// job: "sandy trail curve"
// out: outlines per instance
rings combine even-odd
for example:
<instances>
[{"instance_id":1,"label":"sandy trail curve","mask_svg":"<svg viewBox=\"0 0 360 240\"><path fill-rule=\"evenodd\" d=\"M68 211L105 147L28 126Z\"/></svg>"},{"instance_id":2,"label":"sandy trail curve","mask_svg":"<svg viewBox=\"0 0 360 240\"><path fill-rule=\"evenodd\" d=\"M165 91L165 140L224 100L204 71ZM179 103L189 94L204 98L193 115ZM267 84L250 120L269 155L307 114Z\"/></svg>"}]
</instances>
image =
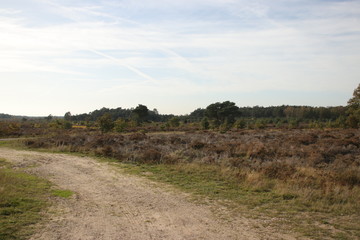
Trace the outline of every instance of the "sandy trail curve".
<instances>
[{"instance_id":1,"label":"sandy trail curve","mask_svg":"<svg viewBox=\"0 0 360 240\"><path fill-rule=\"evenodd\" d=\"M157 239L214 239L218 240L225 239L296 239L294 237L277 234L275 229L256 229L251 227L251 223L244 218L228 221L221 220L212 213L211 207L194 203L188 200L188 196L168 187L164 189L145 179L123 173L113 166L88 157L73 156L62 154L43 153L0 148L0 157L10 161L19 167L25 167L32 166L27 171L47 179L61 188L74 191L75 195L69 199L60 200L52 207L48 213L50 220L40 228L38 233L30 239L47 239L88 240L92 239L100 240L104 239L109 240L132 239L136 240Z\"/></svg>"}]
</instances>

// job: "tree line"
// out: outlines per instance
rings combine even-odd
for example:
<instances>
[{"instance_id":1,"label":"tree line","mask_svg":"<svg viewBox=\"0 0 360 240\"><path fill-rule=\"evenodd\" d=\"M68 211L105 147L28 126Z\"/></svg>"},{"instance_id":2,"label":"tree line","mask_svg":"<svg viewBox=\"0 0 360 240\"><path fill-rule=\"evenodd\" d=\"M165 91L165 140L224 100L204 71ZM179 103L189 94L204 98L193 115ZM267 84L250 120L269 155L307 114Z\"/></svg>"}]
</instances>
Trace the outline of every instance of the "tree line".
<instances>
[{"instance_id":1,"label":"tree line","mask_svg":"<svg viewBox=\"0 0 360 240\"><path fill-rule=\"evenodd\" d=\"M194 123L199 123L203 129L216 128L228 129L233 127L242 128L260 128L265 127L270 124L274 126L287 124L290 126L297 127L302 124L312 125L321 127L325 124L329 127L351 127L356 128L360 126L360 85L355 90L352 97L348 102L348 106L324 107L298 106L292 106L288 105L264 107L259 106L249 107L238 107L234 102L228 101L212 103L205 108L199 108L186 115L177 116L170 114L159 114L156 109L150 110L145 105L139 104L136 108L124 109L120 107L115 109L104 108L88 113L73 115L68 111L64 117L66 121L81 123L97 122L101 129L106 131L117 127L119 131L129 126L129 122L134 125L138 126L144 123L167 123L169 126L176 127L181 124Z\"/></svg>"},{"instance_id":2,"label":"tree line","mask_svg":"<svg viewBox=\"0 0 360 240\"><path fill-rule=\"evenodd\" d=\"M115 109L103 108L89 113L85 113L77 115L72 115L69 111L63 116L67 120L76 122L85 121L96 121L105 114L109 114L113 120L121 118L124 119L131 120L140 116L141 120L145 122L165 122L174 117L179 117L181 121L192 122L200 122L205 116L223 123L226 119L229 121L233 121L238 118L289 118L305 120L320 120L324 121L331 120L335 120L340 117L346 115L348 108L344 106L330 107L293 106L286 105L280 106L260 107L262 106L246 107L237 107L234 102L226 101L211 104L205 108L198 108L189 114L185 115L176 116L172 114L159 114L156 109L150 110L144 105L139 104L139 106L135 108L125 109L120 107Z\"/></svg>"},{"instance_id":3,"label":"tree line","mask_svg":"<svg viewBox=\"0 0 360 240\"><path fill-rule=\"evenodd\" d=\"M201 120L204 116L211 117L215 117L216 114L219 114L220 121L222 115L226 115L227 111L231 112L228 117L232 119L235 117L250 118L293 118L305 120L334 120L341 116L345 115L348 108L343 106L331 107L322 107L300 106L291 106L287 105L277 106L263 107L259 106L249 107L238 107L234 106L234 103L226 101L222 103L217 103L209 105L207 108L203 109L199 108L194 111L189 115L189 119L193 121L197 121ZM217 108L220 112L214 112Z\"/></svg>"},{"instance_id":4,"label":"tree line","mask_svg":"<svg viewBox=\"0 0 360 240\"><path fill-rule=\"evenodd\" d=\"M113 109L107 108L104 107L98 110L95 110L89 113L85 113L76 115L72 115L68 111L64 116L65 120L77 122L96 121L105 114L111 115L111 119L116 120L120 118L122 119L129 120L143 121L156 122L164 122L175 116L173 115L159 114L157 109L149 110L146 105L139 104L136 108L132 108L128 109L122 108L121 107Z\"/></svg>"}]
</instances>

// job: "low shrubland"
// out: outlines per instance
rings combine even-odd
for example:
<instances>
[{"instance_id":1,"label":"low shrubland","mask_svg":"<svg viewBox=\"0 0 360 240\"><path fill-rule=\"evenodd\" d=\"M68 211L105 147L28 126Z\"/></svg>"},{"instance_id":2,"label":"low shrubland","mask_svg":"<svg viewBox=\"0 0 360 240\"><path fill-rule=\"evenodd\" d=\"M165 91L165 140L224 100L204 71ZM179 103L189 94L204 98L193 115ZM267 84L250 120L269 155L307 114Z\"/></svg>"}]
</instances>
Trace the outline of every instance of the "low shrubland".
<instances>
[{"instance_id":1,"label":"low shrubland","mask_svg":"<svg viewBox=\"0 0 360 240\"><path fill-rule=\"evenodd\" d=\"M42 122L36 121L23 122L19 121L0 121L0 137L6 138L11 137L30 137L42 135L48 131L47 124Z\"/></svg>"},{"instance_id":2,"label":"low shrubland","mask_svg":"<svg viewBox=\"0 0 360 240\"><path fill-rule=\"evenodd\" d=\"M216 166L232 170L234 177L238 178L238 182L248 182L255 186L254 175L258 175L258 182L267 179L272 179L290 183L291 188L310 189L318 191L321 197L332 199L335 190L359 188L360 184L360 130L347 130L265 130L230 132L223 134L215 132L165 133L146 134L142 133L120 134L99 134L94 132L82 133L59 133L52 136L22 141L28 148L48 148L59 151L88 153L117 159L122 162L128 162L146 164L177 164L191 163Z\"/></svg>"},{"instance_id":3,"label":"low shrubland","mask_svg":"<svg viewBox=\"0 0 360 240\"><path fill-rule=\"evenodd\" d=\"M352 228L344 236L350 237L359 236L360 228L347 225L341 219L345 216L352 221L359 220L360 204L360 131L351 129L316 130L312 129L290 129L286 130L264 129L262 130L252 130L230 131L226 133L220 133L211 131L147 133L140 132L123 134L101 134L96 131L60 131L55 134L40 138L23 140L23 144L29 148L42 148L65 152L77 152L110 158L123 163L131 163L144 171L150 171L161 179L186 188L200 181L204 181L205 185L200 186L197 192L209 196L223 198L237 202L250 208L257 208L264 212L269 211L273 214L279 216L285 212L301 216L298 220L305 219L304 212L314 215L319 214L329 214L330 218L337 217L338 222L332 224L338 229ZM339 230L338 234L344 234Z\"/></svg>"}]
</instances>

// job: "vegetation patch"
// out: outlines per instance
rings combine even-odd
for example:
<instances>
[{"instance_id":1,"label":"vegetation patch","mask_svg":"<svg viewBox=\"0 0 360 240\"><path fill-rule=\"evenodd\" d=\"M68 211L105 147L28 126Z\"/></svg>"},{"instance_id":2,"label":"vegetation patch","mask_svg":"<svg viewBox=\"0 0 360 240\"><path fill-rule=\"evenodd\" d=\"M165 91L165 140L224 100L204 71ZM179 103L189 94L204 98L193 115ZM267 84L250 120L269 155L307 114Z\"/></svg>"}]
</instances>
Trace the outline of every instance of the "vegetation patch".
<instances>
[{"instance_id":1,"label":"vegetation patch","mask_svg":"<svg viewBox=\"0 0 360 240\"><path fill-rule=\"evenodd\" d=\"M52 190L51 193L55 196L64 198L68 198L70 197L75 193L69 190L65 190L55 189L57 190Z\"/></svg>"},{"instance_id":2,"label":"vegetation patch","mask_svg":"<svg viewBox=\"0 0 360 240\"><path fill-rule=\"evenodd\" d=\"M0 239L4 240L21 239L27 239L34 232L34 224L39 222L42 218L41 211L45 209L48 205L46 200L48 196L50 186L49 182L31 175L27 174L11 169L10 165L3 160L0 160Z\"/></svg>"},{"instance_id":3,"label":"vegetation patch","mask_svg":"<svg viewBox=\"0 0 360 240\"><path fill-rule=\"evenodd\" d=\"M37 138L25 139L13 144L23 144L26 148L33 149L96 156L105 159L122 163L127 171L143 175L151 179L172 184L191 193L199 199L218 200L227 205L236 213L248 213L250 218L256 216L272 219L268 224L283 228L287 226L303 235L321 239L326 237L348 239L360 238L360 227L354 223L360 222L360 157L360 129L320 128L311 129L295 122L291 128L270 127L269 123L257 122L259 126L251 127L248 123L238 122L248 127L236 129L229 127L229 118L219 119L218 123L209 117L208 121L212 124L220 124L219 129L205 129L176 127L175 119L173 124L178 132L171 132L167 127L165 132L149 132L156 122L133 127L134 132L123 133L104 130L101 132L95 129L53 129L47 134Z\"/></svg>"},{"instance_id":4,"label":"vegetation patch","mask_svg":"<svg viewBox=\"0 0 360 240\"><path fill-rule=\"evenodd\" d=\"M318 193L314 193L314 189L294 188L294 182L285 183L280 179L269 178L258 173L249 173L239 180L238 173L232 169L216 166L212 166L201 164L187 163L173 165L163 164L156 165L142 164L120 164L121 168L129 173L139 175L160 182L171 184L184 191L194 194L195 199L202 202L215 200L229 207L234 215L239 213L252 218L260 218L264 220L264 225L270 225L277 228L281 231L295 231L302 235L317 239L331 238L336 239L352 239L360 237L360 227L356 223L360 221L358 201L360 194L360 188L352 189L351 194L356 194L352 198L349 191L348 195L340 196L334 196L327 198Z\"/></svg>"}]
</instances>

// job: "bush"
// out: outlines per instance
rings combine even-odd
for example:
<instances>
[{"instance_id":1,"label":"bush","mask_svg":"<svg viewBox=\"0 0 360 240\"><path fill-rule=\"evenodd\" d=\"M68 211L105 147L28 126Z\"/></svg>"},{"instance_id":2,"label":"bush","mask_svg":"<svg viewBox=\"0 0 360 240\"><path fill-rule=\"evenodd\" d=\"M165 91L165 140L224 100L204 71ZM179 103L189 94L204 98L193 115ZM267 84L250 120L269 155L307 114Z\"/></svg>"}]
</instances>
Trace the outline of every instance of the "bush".
<instances>
[{"instance_id":1,"label":"bush","mask_svg":"<svg viewBox=\"0 0 360 240\"><path fill-rule=\"evenodd\" d=\"M201 121L201 126L203 130L208 130L210 126L210 124L208 120L209 119L205 117L205 119L204 117Z\"/></svg>"},{"instance_id":2,"label":"bush","mask_svg":"<svg viewBox=\"0 0 360 240\"><path fill-rule=\"evenodd\" d=\"M358 168L356 169L347 169L337 174L336 179L337 181L343 185L347 185L353 187L359 185L360 185L360 169Z\"/></svg>"},{"instance_id":3,"label":"bush","mask_svg":"<svg viewBox=\"0 0 360 240\"><path fill-rule=\"evenodd\" d=\"M296 168L293 166L283 162L272 162L263 167L262 171L264 175L270 178L280 179L283 180L291 178L292 175L296 172Z\"/></svg>"},{"instance_id":4,"label":"bush","mask_svg":"<svg viewBox=\"0 0 360 240\"><path fill-rule=\"evenodd\" d=\"M114 122L113 122L110 114L109 113L105 113L105 114L101 116L98 120L98 122L101 132L105 133L111 131L114 127Z\"/></svg>"},{"instance_id":5,"label":"bush","mask_svg":"<svg viewBox=\"0 0 360 240\"><path fill-rule=\"evenodd\" d=\"M236 121L235 124L234 124L237 129L244 129L246 126L246 121L244 119L240 119Z\"/></svg>"},{"instance_id":6,"label":"bush","mask_svg":"<svg viewBox=\"0 0 360 240\"><path fill-rule=\"evenodd\" d=\"M160 158L161 160L162 155L160 151L154 148L150 148L143 150L143 151L140 156L140 159L137 160L141 163L146 163L155 164L160 163Z\"/></svg>"},{"instance_id":7,"label":"bush","mask_svg":"<svg viewBox=\"0 0 360 240\"><path fill-rule=\"evenodd\" d=\"M128 127L128 123L123 119L119 119L115 121L114 126L116 132L122 132Z\"/></svg>"},{"instance_id":8,"label":"bush","mask_svg":"<svg viewBox=\"0 0 360 240\"><path fill-rule=\"evenodd\" d=\"M194 141L190 144L191 148L199 150L200 149L204 148L204 147L206 144L197 140Z\"/></svg>"}]
</instances>

